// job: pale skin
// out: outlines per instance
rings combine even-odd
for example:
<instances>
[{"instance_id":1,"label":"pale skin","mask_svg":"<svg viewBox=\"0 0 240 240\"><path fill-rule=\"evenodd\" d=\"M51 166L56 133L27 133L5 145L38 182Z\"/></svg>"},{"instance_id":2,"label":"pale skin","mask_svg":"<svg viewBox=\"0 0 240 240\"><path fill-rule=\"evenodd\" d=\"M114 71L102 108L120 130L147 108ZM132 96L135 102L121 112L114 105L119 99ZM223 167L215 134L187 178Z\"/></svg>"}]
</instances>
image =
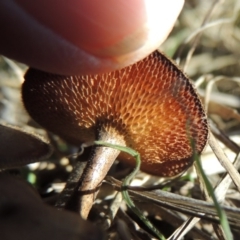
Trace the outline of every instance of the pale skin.
<instances>
[{"instance_id":1,"label":"pale skin","mask_svg":"<svg viewBox=\"0 0 240 240\"><path fill-rule=\"evenodd\" d=\"M77 0L62 1L50 0L36 0L32 5L31 1L23 0L2 0L0 3L0 31L4 33L0 39L0 52L4 55L24 63L32 67L49 72L68 75L75 75L103 73L122 68L135 62L145 57L153 51L166 39L174 24L182 8L184 1L180 0L158 1L160 0L134 0L130 1L126 0L112 1L105 0L101 1ZM80 209L80 215L86 219L93 203L93 198L92 194L84 196L81 202L89 202ZM118 153L118 151L106 170L91 188L95 189L101 182ZM79 190L82 191L88 190L86 185L80 184ZM88 177L95 173L88 172L83 180L87 182Z\"/></svg>"},{"instance_id":2,"label":"pale skin","mask_svg":"<svg viewBox=\"0 0 240 240\"><path fill-rule=\"evenodd\" d=\"M0 53L10 58L17 60L35 68L49 72L68 75L91 74L106 72L124 67L142 59L158 48L161 43L166 39L174 24L183 6L184 0L170 0L166 1L152 0L123 0L113 1L103 0L99 1L77 0L61 1L53 0L37 0L33 1L23 0L0 0L0 30L1 34L0 43Z\"/></svg>"}]
</instances>

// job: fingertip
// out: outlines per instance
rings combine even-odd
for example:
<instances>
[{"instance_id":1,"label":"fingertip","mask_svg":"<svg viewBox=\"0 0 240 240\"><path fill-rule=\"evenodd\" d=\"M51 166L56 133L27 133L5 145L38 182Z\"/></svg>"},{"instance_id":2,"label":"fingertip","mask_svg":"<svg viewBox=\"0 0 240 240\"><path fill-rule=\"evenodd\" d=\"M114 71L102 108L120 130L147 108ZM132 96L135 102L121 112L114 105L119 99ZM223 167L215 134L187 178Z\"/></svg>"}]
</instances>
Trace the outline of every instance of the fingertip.
<instances>
[{"instance_id":1,"label":"fingertip","mask_svg":"<svg viewBox=\"0 0 240 240\"><path fill-rule=\"evenodd\" d=\"M42 70L63 74L80 74L99 73L113 70L124 67L137 61L143 58L158 47L165 39L173 25L180 11L184 0L179 0L176 4L175 0L164 1L154 0L135 0L129 1L125 0L113 1L103 0L99 5L99 1L71 0L67 1L45 0L32 1L24 0L2 0L0 3L0 29L3 29L5 33L0 40L0 48L2 53L10 57Z\"/></svg>"}]
</instances>

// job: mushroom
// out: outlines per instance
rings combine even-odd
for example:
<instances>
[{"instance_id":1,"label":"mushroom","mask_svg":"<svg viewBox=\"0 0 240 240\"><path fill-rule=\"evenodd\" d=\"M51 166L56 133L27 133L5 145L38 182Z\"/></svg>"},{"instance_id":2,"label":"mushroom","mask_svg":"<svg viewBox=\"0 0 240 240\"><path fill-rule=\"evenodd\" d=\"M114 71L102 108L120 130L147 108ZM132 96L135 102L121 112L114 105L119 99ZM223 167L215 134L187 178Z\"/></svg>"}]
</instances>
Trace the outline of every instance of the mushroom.
<instances>
[{"instance_id":1,"label":"mushroom","mask_svg":"<svg viewBox=\"0 0 240 240\"><path fill-rule=\"evenodd\" d=\"M25 76L25 81L22 87L22 96L25 107L34 120L47 129L73 144L78 145L90 141L99 140L114 144L131 147L141 154L141 170L150 174L167 177L178 175L184 171L192 164L194 152L201 153L206 143L208 135L208 128L206 116L201 103L189 79L169 59L156 51L146 58L127 68L100 75L64 76L44 72L34 69L29 69ZM83 218L87 217L94 199L94 193L101 183L116 158L130 165L135 167L135 159L114 149L96 146L84 170L77 189L81 195L79 206L80 213ZM191 143L194 142L195 150Z\"/></svg>"}]
</instances>

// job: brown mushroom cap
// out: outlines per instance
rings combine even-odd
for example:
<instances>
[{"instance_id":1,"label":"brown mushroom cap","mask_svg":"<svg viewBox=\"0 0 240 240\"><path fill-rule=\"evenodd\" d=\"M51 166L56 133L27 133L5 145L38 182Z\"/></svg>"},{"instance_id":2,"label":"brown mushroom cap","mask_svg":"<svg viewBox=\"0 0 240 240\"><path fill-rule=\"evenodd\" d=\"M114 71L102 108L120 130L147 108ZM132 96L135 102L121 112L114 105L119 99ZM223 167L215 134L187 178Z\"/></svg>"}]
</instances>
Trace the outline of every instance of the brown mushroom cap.
<instances>
[{"instance_id":1,"label":"brown mushroom cap","mask_svg":"<svg viewBox=\"0 0 240 240\"><path fill-rule=\"evenodd\" d=\"M193 149L191 143L192 139L198 154L202 151L207 141L208 129L206 117L200 101L192 85L186 76L169 60L159 52L155 52L136 64L120 70L100 75L64 76L47 73L37 70L31 69L26 73L22 91L24 105L31 116L42 126L72 143L79 145L85 142L96 140L98 134L101 129L110 127L116 130L119 134L124 136L127 145L140 153L142 162L141 169L147 173L163 176L173 176L179 174L192 164ZM135 167L135 159L122 152L117 158Z\"/></svg>"}]
</instances>

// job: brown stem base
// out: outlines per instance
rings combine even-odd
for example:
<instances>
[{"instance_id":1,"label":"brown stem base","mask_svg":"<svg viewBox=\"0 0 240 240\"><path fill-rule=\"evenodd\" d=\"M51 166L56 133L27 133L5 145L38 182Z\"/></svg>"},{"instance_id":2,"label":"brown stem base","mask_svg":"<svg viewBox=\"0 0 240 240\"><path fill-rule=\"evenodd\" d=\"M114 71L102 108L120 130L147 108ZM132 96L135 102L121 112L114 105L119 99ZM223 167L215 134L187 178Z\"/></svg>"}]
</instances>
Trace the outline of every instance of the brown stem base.
<instances>
[{"instance_id":1,"label":"brown stem base","mask_svg":"<svg viewBox=\"0 0 240 240\"><path fill-rule=\"evenodd\" d=\"M106 147L97 146L93 148L93 152L84 169L80 179L76 187L73 187L68 184L71 188L71 192L74 188L74 192L70 199L66 204L65 208L69 210L78 211L80 215L83 219L87 219L89 213L91 209L95 199L96 195L103 180L107 174L110 168L120 152L119 150L113 149ZM112 128L107 130L101 130L99 134L99 138L98 140L114 144L125 146L125 141L123 136L119 135L119 133ZM74 168L73 175L74 173L74 179L78 179L79 175L77 176L75 175L79 172L77 168Z\"/></svg>"}]
</instances>

